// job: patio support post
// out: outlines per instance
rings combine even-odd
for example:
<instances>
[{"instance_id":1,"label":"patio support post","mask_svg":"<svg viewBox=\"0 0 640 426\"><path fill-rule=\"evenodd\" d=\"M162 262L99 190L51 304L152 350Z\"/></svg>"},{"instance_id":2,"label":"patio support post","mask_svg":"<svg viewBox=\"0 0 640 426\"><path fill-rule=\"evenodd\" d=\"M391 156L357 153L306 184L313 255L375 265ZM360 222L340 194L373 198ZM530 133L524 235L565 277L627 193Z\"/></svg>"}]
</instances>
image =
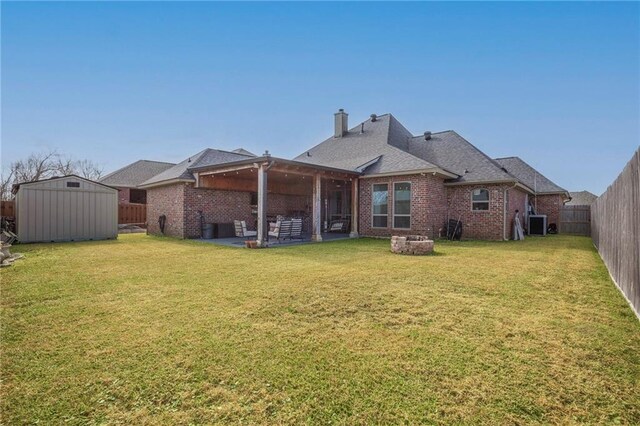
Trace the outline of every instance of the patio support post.
<instances>
[{"instance_id":1,"label":"patio support post","mask_svg":"<svg viewBox=\"0 0 640 426\"><path fill-rule=\"evenodd\" d=\"M352 183L351 198L352 202L351 211L351 231L349 236L352 238L359 238L358 227L358 208L359 204L358 183L358 178L353 178Z\"/></svg>"},{"instance_id":2,"label":"patio support post","mask_svg":"<svg viewBox=\"0 0 640 426\"><path fill-rule=\"evenodd\" d=\"M258 247L268 247L268 235L266 225L267 197L267 165L263 163L258 166L258 184L257 199L258 203L257 210L257 243Z\"/></svg>"},{"instance_id":3,"label":"patio support post","mask_svg":"<svg viewBox=\"0 0 640 426\"><path fill-rule=\"evenodd\" d=\"M313 187L312 215L312 225L313 227L311 241L322 241L321 230L321 177L319 173L314 174Z\"/></svg>"}]
</instances>

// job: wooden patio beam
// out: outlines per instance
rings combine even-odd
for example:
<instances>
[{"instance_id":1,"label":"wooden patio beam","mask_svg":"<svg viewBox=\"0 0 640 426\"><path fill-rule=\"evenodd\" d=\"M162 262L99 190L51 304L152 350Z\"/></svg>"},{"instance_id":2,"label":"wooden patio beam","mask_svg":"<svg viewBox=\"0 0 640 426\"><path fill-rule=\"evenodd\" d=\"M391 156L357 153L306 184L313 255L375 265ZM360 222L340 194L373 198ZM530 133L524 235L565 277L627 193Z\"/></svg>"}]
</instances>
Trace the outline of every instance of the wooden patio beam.
<instances>
[{"instance_id":1,"label":"wooden patio beam","mask_svg":"<svg viewBox=\"0 0 640 426\"><path fill-rule=\"evenodd\" d=\"M322 241L321 228L321 177L319 173L314 175L313 186L312 216L312 220L313 228L311 240L315 241Z\"/></svg>"},{"instance_id":2,"label":"wooden patio beam","mask_svg":"<svg viewBox=\"0 0 640 426\"><path fill-rule=\"evenodd\" d=\"M352 203L351 210L351 227L350 238L359 238L358 223L358 218L359 196L359 181L357 178L352 180L351 199Z\"/></svg>"}]
</instances>

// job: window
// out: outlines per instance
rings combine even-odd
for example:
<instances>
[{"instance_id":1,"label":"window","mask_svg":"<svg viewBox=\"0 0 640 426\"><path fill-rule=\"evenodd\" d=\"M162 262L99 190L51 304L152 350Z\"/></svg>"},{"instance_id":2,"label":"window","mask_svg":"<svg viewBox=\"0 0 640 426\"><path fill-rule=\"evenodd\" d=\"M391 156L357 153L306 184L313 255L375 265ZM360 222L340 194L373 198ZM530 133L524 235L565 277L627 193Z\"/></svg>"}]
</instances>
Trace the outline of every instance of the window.
<instances>
[{"instance_id":1,"label":"window","mask_svg":"<svg viewBox=\"0 0 640 426\"><path fill-rule=\"evenodd\" d=\"M78 188L80 187L80 183L78 182L72 182L70 181L66 183L66 185L67 187Z\"/></svg>"},{"instance_id":2,"label":"window","mask_svg":"<svg viewBox=\"0 0 640 426\"><path fill-rule=\"evenodd\" d=\"M146 190L134 189L130 189L130 193L129 200L130 203L145 204L146 204Z\"/></svg>"},{"instance_id":3,"label":"window","mask_svg":"<svg viewBox=\"0 0 640 426\"><path fill-rule=\"evenodd\" d=\"M489 210L489 191L485 189L477 189L472 191L472 211L484 211Z\"/></svg>"},{"instance_id":4,"label":"window","mask_svg":"<svg viewBox=\"0 0 640 426\"><path fill-rule=\"evenodd\" d=\"M373 184L372 206L373 218L372 226L376 228L387 228L388 210L388 184Z\"/></svg>"},{"instance_id":5,"label":"window","mask_svg":"<svg viewBox=\"0 0 640 426\"><path fill-rule=\"evenodd\" d=\"M400 182L394 184L394 199L393 222L393 228L410 229L411 225L411 219L410 215L411 207L411 182Z\"/></svg>"}]
</instances>

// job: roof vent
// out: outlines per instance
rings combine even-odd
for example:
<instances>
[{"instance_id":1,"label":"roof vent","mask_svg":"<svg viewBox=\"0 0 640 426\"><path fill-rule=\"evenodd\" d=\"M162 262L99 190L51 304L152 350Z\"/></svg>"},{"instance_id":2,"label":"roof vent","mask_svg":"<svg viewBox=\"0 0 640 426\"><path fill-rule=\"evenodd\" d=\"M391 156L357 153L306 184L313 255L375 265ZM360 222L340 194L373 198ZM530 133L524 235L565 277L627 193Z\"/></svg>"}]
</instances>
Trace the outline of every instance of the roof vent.
<instances>
[{"instance_id":1,"label":"roof vent","mask_svg":"<svg viewBox=\"0 0 640 426\"><path fill-rule=\"evenodd\" d=\"M371 122L373 122L377 121L377 115L375 114L371 114L370 116L371 118Z\"/></svg>"},{"instance_id":2,"label":"roof vent","mask_svg":"<svg viewBox=\"0 0 640 426\"><path fill-rule=\"evenodd\" d=\"M430 140L432 137L432 132L430 131L425 131L424 134L424 139L426 140Z\"/></svg>"}]
</instances>

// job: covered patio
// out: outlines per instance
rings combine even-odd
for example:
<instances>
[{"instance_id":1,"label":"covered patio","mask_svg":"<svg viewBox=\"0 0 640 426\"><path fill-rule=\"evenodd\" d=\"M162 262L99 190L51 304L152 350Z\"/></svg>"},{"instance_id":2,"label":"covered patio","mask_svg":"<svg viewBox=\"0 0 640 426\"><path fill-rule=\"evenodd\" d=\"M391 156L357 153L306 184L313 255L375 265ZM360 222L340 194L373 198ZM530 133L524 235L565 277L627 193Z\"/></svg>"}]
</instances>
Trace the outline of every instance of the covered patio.
<instances>
[{"instance_id":1,"label":"covered patio","mask_svg":"<svg viewBox=\"0 0 640 426\"><path fill-rule=\"evenodd\" d=\"M195 188L212 190L250 193L251 217L241 214L242 209L227 212L228 220L244 220L249 230L256 230L257 236L218 239L212 242L235 246L243 245L245 240L256 239L258 247L268 247L270 243L269 230L276 222L295 219L302 224L301 238L291 239L279 239L278 244L293 244L308 241L319 242L325 240L358 236L358 172L313 165L302 162L282 159L273 157L267 153L262 156L231 163L212 165L192 170L196 180ZM272 235L271 242L278 238Z\"/></svg>"}]
</instances>

